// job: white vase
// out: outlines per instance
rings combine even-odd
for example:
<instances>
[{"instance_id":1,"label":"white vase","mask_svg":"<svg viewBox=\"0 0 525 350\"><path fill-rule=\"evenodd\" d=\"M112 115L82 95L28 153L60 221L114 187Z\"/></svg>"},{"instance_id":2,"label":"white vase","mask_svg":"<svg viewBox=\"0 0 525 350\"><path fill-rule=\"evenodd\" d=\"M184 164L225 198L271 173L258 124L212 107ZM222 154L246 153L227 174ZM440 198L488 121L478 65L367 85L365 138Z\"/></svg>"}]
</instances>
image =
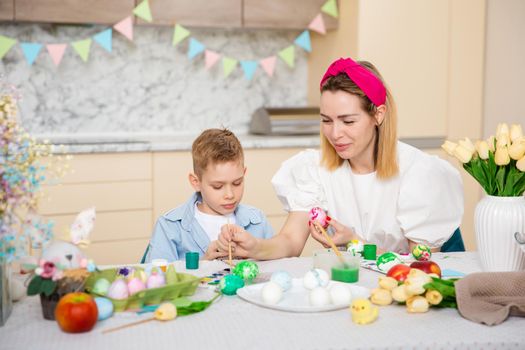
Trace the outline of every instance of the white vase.
<instances>
[{"instance_id":1,"label":"white vase","mask_svg":"<svg viewBox=\"0 0 525 350\"><path fill-rule=\"evenodd\" d=\"M475 229L477 245L483 269L486 271L516 271L525 269L525 254L516 242L515 237L516 232L525 233L525 197L508 197L488 196L488 195L477 204L475 211Z\"/></svg>"}]
</instances>

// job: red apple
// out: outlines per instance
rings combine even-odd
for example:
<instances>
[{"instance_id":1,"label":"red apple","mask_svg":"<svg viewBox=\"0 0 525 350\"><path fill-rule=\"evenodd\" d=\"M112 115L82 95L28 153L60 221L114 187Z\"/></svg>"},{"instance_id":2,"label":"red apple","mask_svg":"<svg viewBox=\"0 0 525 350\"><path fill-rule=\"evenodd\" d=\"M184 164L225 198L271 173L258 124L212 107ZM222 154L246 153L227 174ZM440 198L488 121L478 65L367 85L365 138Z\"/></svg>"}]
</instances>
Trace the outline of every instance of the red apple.
<instances>
[{"instance_id":1,"label":"red apple","mask_svg":"<svg viewBox=\"0 0 525 350\"><path fill-rule=\"evenodd\" d=\"M55 318L62 330L69 333L77 333L90 331L94 326L97 321L98 315L98 308L93 298L89 294L77 292L64 295L58 302L55 312Z\"/></svg>"},{"instance_id":2,"label":"red apple","mask_svg":"<svg viewBox=\"0 0 525 350\"><path fill-rule=\"evenodd\" d=\"M397 264L390 268L387 273L387 276L396 279L396 280L401 282L405 280L411 268L407 265L403 264Z\"/></svg>"},{"instance_id":3,"label":"red apple","mask_svg":"<svg viewBox=\"0 0 525 350\"><path fill-rule=\"evenodd\" d=\"M432 261L416 261L410 264L411 269L412 268L418 269L428 274L433 273L437 275L441 278L441 269L438 264Z\"/></svg>"}]
</instances>

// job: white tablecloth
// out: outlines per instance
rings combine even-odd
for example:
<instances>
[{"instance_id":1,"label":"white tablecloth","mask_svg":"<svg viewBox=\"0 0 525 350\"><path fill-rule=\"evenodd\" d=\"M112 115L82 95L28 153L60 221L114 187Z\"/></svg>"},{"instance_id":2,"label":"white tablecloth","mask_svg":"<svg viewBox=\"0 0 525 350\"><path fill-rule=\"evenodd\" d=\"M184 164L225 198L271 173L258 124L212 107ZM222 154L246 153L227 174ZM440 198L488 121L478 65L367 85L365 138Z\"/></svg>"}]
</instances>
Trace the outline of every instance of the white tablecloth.
<instances>
[{"instance_id":1,"label":"white tablecloth","mask_svg":"<svg viewBox=\"0 0 525 350\"><path fill-rule=\"evenodd\" d=\"M96 349L139 349L143 350L172 349L355 349L363 348L384 349L525 349L525 318L512 317L500 325L490 327L466 320L454 309L433 309L423 314L407 314L405 306L395 305L381 307L378 320L369 325L354 325L347 309L318 313L294 313L263 308L244 301L236 296L224 296L204 312L167 322L154 321L108 334L102 334L102 330L131 322L152 315L138 316L133 313L121 313L107 320L99 322L91 332L80 334L67 334L62 332L56 323L42 319L40 303L38 297L31 297L15 304L13 312L5 326L0 328L0 349L65 349L69 350ZM457 253L435 254L434 259L443 269L448 268L468 273L480 271L476 253ZM258 263L262 272L281 270L289 271L294 277L300 277L313 266L311 258L290 258ZM228 266L222 262L202 262L199 270L188 271L200 276L204 276ZM359 285L372 288L377 286L378 272L361 269ZM204 300L212 292L205 288L199 288L194 300ZM181 263L177 271L186 272Z\"/></svg>"}]
</instances>

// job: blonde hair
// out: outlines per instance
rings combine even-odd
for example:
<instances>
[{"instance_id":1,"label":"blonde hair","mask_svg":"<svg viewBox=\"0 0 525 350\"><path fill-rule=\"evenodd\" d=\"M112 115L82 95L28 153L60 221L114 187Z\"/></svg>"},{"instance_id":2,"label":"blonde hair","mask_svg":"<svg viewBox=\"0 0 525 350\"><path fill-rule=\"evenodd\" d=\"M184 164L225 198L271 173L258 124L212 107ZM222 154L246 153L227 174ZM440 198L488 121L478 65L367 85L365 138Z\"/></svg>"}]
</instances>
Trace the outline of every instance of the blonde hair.
<instances>
[{"instance_id":1,"label":"blonde hair","mask_svg":"<svg viewBox=\"0 0 525 350\"><path fill-rule=\"evenodd\" d=\"M233 161L237 161L244 165L244 156L242 146L234 133L227 129L207 129L200 134L194 141L192 147L193 171L200 179L202 174L210 164L223 163Z\"/></svg>"},{"instance_id":2,"label":"blonde hair","mask_svg":"<svg viewBox=\"0 0 525 350\"><path fill-rule=\"evenodd\" d=\"M357 62L376 75L383 83L386 89L386 114L381 124L376 127L377 134L374 152L374 161L376 173L379 179L388 179L397 175L399 171L397 157L397 112L395 103L389 89L385 84L379 72L371 63L364 61ZM321 93L325 91L336 91L340 90L356 96L360 98L362 109L372 118L377 112L377 108L366 95L344 72L335 76L330 77L323 85L321 89ZM330 170L334 170L343 164L345 160L341 158L321 131L320 133L322 157L321 164Z\"/></svg>"}]
</instances>

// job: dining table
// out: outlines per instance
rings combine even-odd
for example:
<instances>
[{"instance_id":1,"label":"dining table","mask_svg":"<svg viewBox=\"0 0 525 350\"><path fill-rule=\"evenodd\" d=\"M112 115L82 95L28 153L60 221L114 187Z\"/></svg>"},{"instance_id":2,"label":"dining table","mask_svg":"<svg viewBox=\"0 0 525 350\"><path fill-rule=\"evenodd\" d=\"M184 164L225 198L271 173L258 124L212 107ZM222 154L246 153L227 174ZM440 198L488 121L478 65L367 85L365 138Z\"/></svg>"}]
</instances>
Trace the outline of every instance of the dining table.
<instances>
[{"instance_id":1,"label":"dining table","mask_svg":"<svg viewBox=\"0 0 525 350\"><path fill-rule=\"evenodd\" d=\"M172 349L414 349L525 349L525 318L511 316L501 324L490 326L473 322L465 318L454 308L431 308L426 313L408 313L406 306L395 303L387 306L380 306L378 319L369 324L354 324L348 306L320 311L304 312L274 305L265 306L235 295L221 295L204 311L190 315L180 316L173 320L147 322L104 334L105 330L153 317L151 313L119 312L105 320L99 321L90 332L73 334L63 332L55 321L44 320L39 297L27 297L14 303L12 314L0 331L0 349L44 349L91 350L106 349L123 350L136 349L147 350ZM478 253L472 252L434 253L431 258L444 270L464 275L482 271ZM277 271L287 271L294 279L302 278L313 266L313 257L294 257L257 262L261 276L268 276ZM228 261L200 261L198 269L187 270L183 261L174 262L177 272L189 273L199 277L205 277L229 267ZM364 267L359 269L359 280L351 286L363 287L370 290L377 287L381 273ZM195 301L210 300L217 291L217 284L200 283L191 299Z\"/></svg>"}]
</instances>

